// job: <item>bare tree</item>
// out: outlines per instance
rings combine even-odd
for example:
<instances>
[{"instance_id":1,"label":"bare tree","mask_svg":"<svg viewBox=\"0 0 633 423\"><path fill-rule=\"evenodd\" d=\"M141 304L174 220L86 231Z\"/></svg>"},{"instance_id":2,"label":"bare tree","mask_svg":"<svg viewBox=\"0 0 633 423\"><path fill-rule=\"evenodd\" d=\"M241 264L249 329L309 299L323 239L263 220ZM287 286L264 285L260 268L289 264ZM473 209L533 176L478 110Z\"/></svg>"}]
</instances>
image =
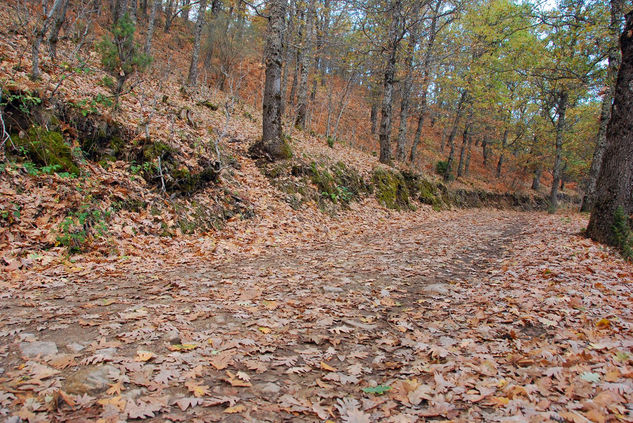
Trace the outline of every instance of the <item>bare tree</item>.
<instances>
[{"instance_id":1,"label":"bare tree","mask_svg":"<svg viewBox=\"0 0 633 423\"><path fill-rule=\"evenodd\" d=\"M391 151L390 140L392 124L394 86L398 48L404 34L403 28L402 4L402 0L395 0L390 6L390 22L388 32L388 41L386 50L385 67L383 83L383 99L381 109L381 117L379 133L380 149L379 161L382 163L391 163Z\"/></svg>"},{"instance_id":2,"label":"bare tree","mask_svg":"<svg viewBox=\"0 0 633 423\"><path fill-rule=\"evenodd\" d=\"M565 120L569 97L567 92L564 90L558 94L556 109L557 119L555 141L555 154L553 172L553 180L549 198L550 206L551 210L555 210L558 205L558 193L562 172L562 162L563 136L565 128Z\"/></svg>"},{"instance_id":3,"label":"bare tree","mask_svg":"<svg viewBox=\"0 0 633 423\"><path fill-rule=\"evenodd\" d=\"M65 21L69 0L62 0L62 5L60 9L59 13L56 14L54 23L52 27L51 32L48 38L50 56L52 60L56 60L57 48L57 44L59 40L59 33Z\"/></svg>"},{"instance_id":4,"label":"bare tree","mask_svg":"<svg viewBox=\"0 0 633 423\"><path fill-rule=\"evenodd\" d=\"M48 12L45 7L42 13L43 13L43 17L41 25L37 26L34 33L34 38L32 46L32 66L31 77L36 80L41 75L39 67L39 52L42 41L53 23L54 17L61 8L65 0L55 0L50 10Z\"/></svg>"},{"instance_id":5,"label":"bare tree","mask_svg":"<svg viewBox=\"0 0 633 423\"><path fill-rule=\"evenodd\" d=\"M313 27L315 15L314 4L314 0L311 0L306 11L306 23L304 37L301 49L302 50L301 71L299 85L299 93L298 98L297 113L295 121L295 126L299 128L304 128L306 121L308 101L308 79L312 55L312 47Z\"/></svg>"},{"instance_id":6,"label":"bare tree","mask_svg":"<svg viewBox=\"0 0 633 423\"><path fill-rule=\"evenodd\" d=\"M155 25L157 11L161 4L161 0L153 0L152 5L148 22L146 35L144 47L144 52L147 56L151 54L151 48Z\"/></svg>"},{"instance_id":7,"label":"bare tree","mask_svg":"<svg viewBox=\"0 0 633 423\"><path fill-rule=\"evenodd\" d=\"M192 86L196 84L198 75L198 69L202 29L204 25L205 16L207 4L207 0L200 0L198 9L198 13L194 36L194 43L191 61L189 71L187 82L187 85Z\"/></svg>"},{"instance_id":8,"label":"bare tree","mask_svg":"<svg viewBox=\"0 0 633 423\"><path fill-rule=\"evenodd\" d=\"M410 99L413 82L414 66L414 56L418 41L419 21L409 30L409 34L404 65L406 68L406 75L401 88L401 97L400 120L397 141L396 158L401 161L405 160L406 154L405 150L407 138L407 130L410 108Z\"/></svg>"}]
</instances>

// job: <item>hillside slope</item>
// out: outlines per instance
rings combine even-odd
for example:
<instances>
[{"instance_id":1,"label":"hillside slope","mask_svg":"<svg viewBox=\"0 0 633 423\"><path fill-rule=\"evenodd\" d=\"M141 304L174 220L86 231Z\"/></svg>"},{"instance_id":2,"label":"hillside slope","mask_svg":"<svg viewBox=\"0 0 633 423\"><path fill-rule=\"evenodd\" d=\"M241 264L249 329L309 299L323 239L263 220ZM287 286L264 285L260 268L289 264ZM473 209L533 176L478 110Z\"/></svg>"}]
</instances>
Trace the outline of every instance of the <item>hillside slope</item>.
<instances>
[{"instance_id":1,"label":"hillside slope","mask_svg":"<svg viewBox=\"0 0 633 423\"><path fill-rule=\"evenodd\" d=\"M273 165L253 161L247 154L248 147L260 136L261 113L248 103L259 104L257 92L261 70L256 64L242 63L242 78L227 82L229 93L219 91L202 82L196 89L182 87L189 53L189 41L173 34L159 34L154 44L154 62L149 70L132 81L133 90L123 96L119 111L112 111L107 80L96 51L83 52L81 60L71 57L75 46L67 39L59 46L59 59L55 64L42 53L42 80L31 81L25 55L29 50L28 29L7 25L2 31L0 72L2 79L5 123L11 138L5 145L6 158L0 174L0 247L2 264L16 278L24 277L22 272L56 265L73 269L77 262L92 267L102 263L178 260L179 252L190 248L205 256L221 257L225 251L266 247L285 238L302 239L329 232L332 227L344 227L361 214L372 221L392 215L382 206L424 213L457 205L544 208L542 197L522 194L487 193L492 187L474 174L470 182L457 181L448 188L438 184L430 174L422 178L409 169L404 173L379 165L367 147L338 142L329 147L324 138L286 126L294 156L289 162ZM15 22L6 4L0 10L4 22ZM242 100L237 95L250 90L251 95ZM104 31L98 25L95 30L97 39Z\"/></svg>"}]
</instances>

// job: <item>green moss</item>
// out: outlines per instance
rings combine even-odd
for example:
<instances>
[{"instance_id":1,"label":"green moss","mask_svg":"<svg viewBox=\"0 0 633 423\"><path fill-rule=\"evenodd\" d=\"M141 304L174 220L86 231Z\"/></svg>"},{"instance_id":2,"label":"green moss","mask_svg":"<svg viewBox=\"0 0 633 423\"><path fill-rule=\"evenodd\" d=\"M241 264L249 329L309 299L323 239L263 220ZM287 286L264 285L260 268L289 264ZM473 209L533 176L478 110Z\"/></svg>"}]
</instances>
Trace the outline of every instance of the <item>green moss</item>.
<instances>
[{"instance_id":1,"label":"green moss","mask_svg":"<svg viewBox=\"0 0 633 423\"><path fill-rule=\"evenodd\" d=\"M216 181L218 176L218 171L212 166L210 166L197 173L190 172L186 167L181 167L173 170L171 173L173 180L167 184L167 190L171 192L178 192L189 195L200 189L210 182Z\"/></svg>"},{"instance_id":2,"label":"green moss","mask_svg":"<svg viewBox=\"0 0 633 423\"><path fill-rule=\"evenodd\" d=\"M310 166L311 166L311 182L316 185L320 193L325 193L329 195L335 194L337 186L333 176L327 169L319 167L316 162L312 162Z\"/></svg>"},{"instance_id":3,"label":"green moss","mask_svg":"<svg viewBox=\"0 0 633 423\"><path fill-rule=\"evenodd\" d=\"M110 139L109 146L109 148L113 151L113 155L116 157L120 154L125 145L124 141L121 137L115 136Z\"/></svg>"},{"instance_id":4,"label":"green moss","mask_svg":"<svg viewBox=\"0 0 633 423\"><path fill-rule=\"evenodd\" d=\"M73 160L72 150L71 146L65 143L61 133L54 131L50 131L38 126L34 126L29 129L24 137L14 136L11 137L13 143L19 152L23 153L26 157L35 163L44 166L53 166L57 172L67 172L74 175L79 175L80 171L78 167Z\"/></svg>"},{"instance_id":5,"label":"green moss","mask_svg":"<svg viewBox=\"0 0 633 423\"><path fill-rule=\"evenodd\" d=\"M622 254L627 260L632 261L633 259L633 234L629 222L629 218L624 211L623 206L618 206L614 214L614 222L612 227L613 239L616 247L618 247Z\"/></svg>"},{"instance_id":6,"label":"green moss","mask_svg":"<svg viewBox=\"0 0 633 423\"><path fill-rule=\"evenodd\" d=\"M157 141L145 146L143 149L143 157L145 162L151 162L160 157L164 160L172 155L174 151L172 147L160 141Z\"/></svg>"},{"instance_id":7,"label":"green moss","mask_svg":"<svg viewBox=\"0 0 633 423\"><path fill-rule=\"evenodd\" d=\"M218 110L218 106L210 101L211 100L205 100L197 103L198 105L206 107L212 111L216 111Z\"/></svg>"},{"instance_id":8,"label":"green moss","mask_svg":"<svg viewBox=\"0 0 633 423\"><path fill-rule=\"evenodd\" d=\"M276 157L280 159L289 159L293 157L293 154L292 149L290 145L290 137L286 136L284 136L284 137L279 145L278 154L276 154Z\"/></svg>"},{"instance_id":9,"label":"green moss","mask_svg":"<svg viewBox=\"0 0 633 423\"><path fill-rule=\"evenodd\" d=\"M406 209L411 209L409 197L409 191L405 180L400 172L387 170L380 168L375 170L372 179L377 200L387 208L399 210Z\"/></svg>"}]
</instances>

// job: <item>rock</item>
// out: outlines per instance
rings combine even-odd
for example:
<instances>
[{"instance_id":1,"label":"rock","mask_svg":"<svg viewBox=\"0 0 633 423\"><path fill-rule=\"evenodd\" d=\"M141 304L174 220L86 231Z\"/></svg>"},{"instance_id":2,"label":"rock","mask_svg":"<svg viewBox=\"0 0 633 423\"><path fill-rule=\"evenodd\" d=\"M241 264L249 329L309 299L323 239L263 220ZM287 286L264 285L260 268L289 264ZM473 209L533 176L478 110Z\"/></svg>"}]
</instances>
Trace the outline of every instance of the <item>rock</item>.
<instances>
[{"instance_id":1,"label":"rock","mask_svg":"<svg viewBox=\"0 0 633 423\"><path fill-rule=\"evenodd\" d=\"M31 333L23 332L24 333L20 333L19 336L21 342L32 342L36 340L36 339L35 335Z\"/></svg>"},{"instance_id":2,"label":"rock","mask_svg":"<svg viewBox=\"0 0 633 423\"><path fill-rule=\"evenodd\" d=\"M324 292L331 293L341 293L344 291L343 289L339 287L327 286L323 286L322 288Z\"/></svg>"},{"instance_id":3,"label":"rock","mask_svg":"<svg viewBox=\"0 0 633 423\"><path fill-rule=\"evenodd\" d=\"M20 344L20 349L23 356L30 358L39 356L44 357L56 355L58 352L57 346L54 342L37 341L33 342L27 342Z\"/></svg>"},{"instance_id":4,"label":"rock","mask_svg":"<svg viewBox=\"0 0 633 423\"><path fill-rule=\"evenodd\" d=\"M442 284L438 283L439 284L433 284L427 285L422 288L422 291L429 294L448 294L449 290L446 284Z\"/></svg>"},{"instance_id":5,"label":"rock","mask_svg":"<svg viewBox=\"0 0 633 423\"><path fill-rule=\"evenodd\" d=\"M259 391L263 393L272 394L278 394L281 390L280 386L274 383L270 382L266 383L264 383L255 385L255 388Z\"/></svg>"},{"instance_id":6,"label":"rock","mask_svg":"<svg viewBox=\"0 0 633 423\"><path fill-rule=\"evenodd\" d=\"M98 394L104 391L117 380L120 374L119 370L115 367L111 365L103 365L99 366L92 366L84 368L76 372L66 379L63 385L64 391L68 393L82 395L88 393L93 395Z\"/></svg>"},{"instance_id":7,"label":"rock","mask_svg":"<svg viewBox=\"0 0 633 423\"><path fill-rule=\"evenodd\" d=\"M66 345L66 347L71 351L77 353L81 351L86 347L76 342Z\"/></svg>"}]
</instances>

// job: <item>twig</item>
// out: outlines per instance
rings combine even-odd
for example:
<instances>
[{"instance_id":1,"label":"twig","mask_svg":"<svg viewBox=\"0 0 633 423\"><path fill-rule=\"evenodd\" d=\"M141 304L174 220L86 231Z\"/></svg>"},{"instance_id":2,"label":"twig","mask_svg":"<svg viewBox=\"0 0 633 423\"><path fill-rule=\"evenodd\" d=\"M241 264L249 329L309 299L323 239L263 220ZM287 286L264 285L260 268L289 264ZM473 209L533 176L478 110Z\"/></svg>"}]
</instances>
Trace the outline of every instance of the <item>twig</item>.
<instances>
[{"instance_id":1,"label":"twig","mask_svg":"<svg viewBox=\"0 0 633 423\"><path fill-rule=\"evenodd\" d=\"M158 159L158 166L159 174L161 182L161 189L163 193L166 191L165 183L163 174L161 161L161 157L159 154Z\"/></svg>"},{"instance_id":2,"label":"twig","mask_svg":"<svg viewBox=\"0 0 633 423\"><path fill-rule=\"evenodd\" d=\"M3 107L0 107L0 120L1 128L2 132L0 136L0 159L4 161L5 155L5 145L7 141L11 142L10 136L6 130L3 113ZM2 101L2 90L0 90L0 105Z\"/></svg>"}]
</instances>

